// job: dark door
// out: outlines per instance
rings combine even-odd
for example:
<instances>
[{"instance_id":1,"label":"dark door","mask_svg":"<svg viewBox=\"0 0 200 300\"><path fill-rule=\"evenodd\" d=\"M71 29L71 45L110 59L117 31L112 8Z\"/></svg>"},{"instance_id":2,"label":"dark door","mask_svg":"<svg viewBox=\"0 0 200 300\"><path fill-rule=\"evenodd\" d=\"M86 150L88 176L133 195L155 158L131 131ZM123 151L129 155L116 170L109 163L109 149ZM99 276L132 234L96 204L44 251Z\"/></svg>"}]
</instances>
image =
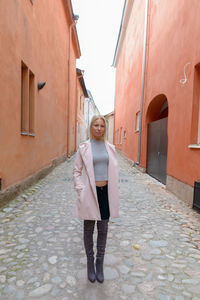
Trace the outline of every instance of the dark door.
<instances>
[{"instance_id":1,"label":"dark door","mask_svg":"<svg viewBox=\"0 0 200 300\"><path fill-rule=\"evenodd\" d=\"M148 127L148 141L147 162L147 173L158 180L164 184L166 184L166 177L167 155L168 140L167 131L167 127L168 117L156 121L149 124Z\"/></svg>"}]
</instances>

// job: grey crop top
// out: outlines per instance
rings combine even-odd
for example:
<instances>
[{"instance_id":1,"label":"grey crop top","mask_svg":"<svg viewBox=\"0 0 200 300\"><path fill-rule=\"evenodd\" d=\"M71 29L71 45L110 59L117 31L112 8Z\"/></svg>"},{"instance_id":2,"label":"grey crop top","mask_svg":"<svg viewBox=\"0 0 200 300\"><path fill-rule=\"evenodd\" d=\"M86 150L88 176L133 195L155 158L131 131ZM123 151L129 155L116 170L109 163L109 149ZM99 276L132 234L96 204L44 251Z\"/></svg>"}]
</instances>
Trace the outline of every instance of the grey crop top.
<instances>
[{"instance_id":1,"label":"grey crop top","mask_svg":"<svg viewBox=\"0 0 200 300\"><path fill-rule=\"evenodd\" d=\"M94 173L95 177L95 181L104 181L108 180L108 169L109 157L106 149L105 144L103 140L95 140L91 139L91 143L93 159Z\"/></svg>"}]
</instances>

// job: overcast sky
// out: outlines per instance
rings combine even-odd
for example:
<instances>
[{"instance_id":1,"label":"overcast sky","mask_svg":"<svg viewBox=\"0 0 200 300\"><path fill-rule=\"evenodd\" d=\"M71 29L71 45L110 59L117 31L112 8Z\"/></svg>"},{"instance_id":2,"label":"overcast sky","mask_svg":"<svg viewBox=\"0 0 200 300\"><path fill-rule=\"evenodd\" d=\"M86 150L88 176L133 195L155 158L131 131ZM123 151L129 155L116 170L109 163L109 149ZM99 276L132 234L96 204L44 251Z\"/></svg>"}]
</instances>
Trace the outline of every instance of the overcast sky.
<instances>
[{"instance_id":1,"label":"overcast sky","mask_svg":"<svg viewBox=\"0 0 200 300\"><path fill-rule=\"evenodd\" d=\"M85 70L84 77L86 88L90 90L93 96L95 102L100 111L101 114L106 114L114 110L115 79L115 68L111 66L113 61L120 25L123 8L124 4L124 0L72 0L74 14L79 14L79 19L77 24L77 28L82 57L77 62L77 67L83 70Z\"/></svg>"}]
</instances>

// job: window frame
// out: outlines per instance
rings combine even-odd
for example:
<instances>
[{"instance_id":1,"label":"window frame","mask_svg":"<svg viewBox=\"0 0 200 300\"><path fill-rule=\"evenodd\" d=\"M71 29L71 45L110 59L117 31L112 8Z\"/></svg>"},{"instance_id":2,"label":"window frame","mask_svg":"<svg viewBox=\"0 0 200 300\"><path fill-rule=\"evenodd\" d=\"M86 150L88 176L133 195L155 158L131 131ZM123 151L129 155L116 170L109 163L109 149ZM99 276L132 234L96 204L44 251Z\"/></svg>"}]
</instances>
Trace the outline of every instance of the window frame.
<instances>
[{"instance_id":1,"label":"window frame","mask_svg":"<svg viewBox=\"0 0 200 300\"><path fill-rule=\"evenodd\" d=\"M123 131L123 127L121 127L120 130L120 145L122 145L122 137Z\"/></svg>"},{"instance_id":2,"label":"window frame","mask_svg":"<svg viewBox=\"0 0 200 300\"><path fill-rule=\"evenodd\" d=\"M135 132L139 132L140 128L140 112L139 110L136 114L135 128Z\"/></svg>"},{"instance_id":3,"label":"window frame","mask_svg":"<svg viewBox=\"0 0 200 300\"><path fill-rule=\"evenodd\" d=\"M195 149L200 149L200 63L199 63L195 65L194 70L193 90L193 101L191 119L191 126L190 139L190 143L188 146L188 148Z\"/></svg>"},{"instance_id":4,"label":"window frame","mask_svg":"<svg viewBox=\"0 0 200 300\"><path fill-rule=\"evenodd\" d=\"M34 129L34 116L35 108L34 110L35 100L35 76L34 74L22 60L21 63L21 127L20 132L21 130L21 135L26 136L35 136Z\"/></svg>"},{"instance_id":5,"label":"window frame","mask_svg":"<svg viewBox=\"0 0 200 300\"><path fill-rule=\"evenodd\" d=\"M197 145L199 145L200 147L200 94L199 97L199 106L198 113L199 111L198 120L198 125L197 140Z\"/></svg>"}]
</instances>

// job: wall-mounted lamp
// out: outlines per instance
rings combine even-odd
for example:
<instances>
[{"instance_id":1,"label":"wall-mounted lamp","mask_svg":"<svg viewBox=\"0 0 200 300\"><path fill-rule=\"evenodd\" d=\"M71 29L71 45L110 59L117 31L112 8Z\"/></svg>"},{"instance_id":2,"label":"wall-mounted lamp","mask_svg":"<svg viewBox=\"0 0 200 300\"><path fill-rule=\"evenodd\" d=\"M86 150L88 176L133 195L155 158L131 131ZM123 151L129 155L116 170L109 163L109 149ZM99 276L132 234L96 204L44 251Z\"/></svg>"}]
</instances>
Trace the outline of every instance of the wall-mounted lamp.
<instances>
[{"instance_id":1,"label":"wall-mounted lamp","mask_svg":"<svg viewBox=\"0 0 200 300\"><path fill-rule=\"evenodd\" d=\"M74 21L77 22L79 18L79 15L73 15Z\"/></svg>"},{"instance_id":2,"label":"wall-mounted lamp","mask_svg":"<svg viewBox=\"0 0 200 300\"><path fill-rule=\"evenodd\" d=\"M42 89L45 85L47 83L45 82L38 82L38 90Z\"/></svg>"}]
</instances>

